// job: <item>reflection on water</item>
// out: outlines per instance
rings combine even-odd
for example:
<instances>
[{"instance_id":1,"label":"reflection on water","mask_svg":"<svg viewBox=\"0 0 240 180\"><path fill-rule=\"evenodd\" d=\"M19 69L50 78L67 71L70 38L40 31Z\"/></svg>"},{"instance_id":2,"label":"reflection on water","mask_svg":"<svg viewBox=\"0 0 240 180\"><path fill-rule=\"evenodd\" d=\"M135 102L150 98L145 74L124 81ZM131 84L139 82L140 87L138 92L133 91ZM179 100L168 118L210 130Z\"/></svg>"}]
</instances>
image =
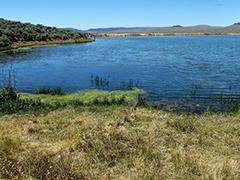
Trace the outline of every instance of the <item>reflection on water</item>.
<instances>
[{"instance_id":1,"label":"reflection on water","mask_svg":"<svg viewBox=\"0 0 240 180\"><path fill-rule=\"evenodd\" d=\"M11 64L9 67L9 69L3 68L1 68L0 77L0 87L11 87L15 89L16 89L16 72Z\"/></svg>"}]
</instances>

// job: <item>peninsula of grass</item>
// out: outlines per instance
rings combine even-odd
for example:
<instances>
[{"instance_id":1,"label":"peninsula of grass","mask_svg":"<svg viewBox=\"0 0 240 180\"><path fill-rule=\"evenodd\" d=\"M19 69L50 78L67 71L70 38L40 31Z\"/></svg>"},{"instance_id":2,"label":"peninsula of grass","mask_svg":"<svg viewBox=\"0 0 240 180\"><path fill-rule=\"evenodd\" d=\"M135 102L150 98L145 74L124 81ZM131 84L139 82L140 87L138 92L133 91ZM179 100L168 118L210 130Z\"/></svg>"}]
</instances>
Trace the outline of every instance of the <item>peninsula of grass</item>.
<instances>
[{"instance_id":1,"label":"peninsula of grass","mask_svg":"<svg viewBox=\"0 0 240 180\"><path fill-rule=\"evenodd\" d=\"M138 95L141 95L145 93L143 90L139 89L135 89L127 91L110 91L91 89L93 90L83 90L75 93L63 95L57 95L39 94L19 93L19 95L20 99L25 100L31 99L34 100L40 100L43 104L50 105L59 105L61 104L66 106L74 104L74 103L87 106L98 105L105 105L103 104L110 105L119 104L134 105L136 104L138 99Z\"/></svg>"}]
</instances>

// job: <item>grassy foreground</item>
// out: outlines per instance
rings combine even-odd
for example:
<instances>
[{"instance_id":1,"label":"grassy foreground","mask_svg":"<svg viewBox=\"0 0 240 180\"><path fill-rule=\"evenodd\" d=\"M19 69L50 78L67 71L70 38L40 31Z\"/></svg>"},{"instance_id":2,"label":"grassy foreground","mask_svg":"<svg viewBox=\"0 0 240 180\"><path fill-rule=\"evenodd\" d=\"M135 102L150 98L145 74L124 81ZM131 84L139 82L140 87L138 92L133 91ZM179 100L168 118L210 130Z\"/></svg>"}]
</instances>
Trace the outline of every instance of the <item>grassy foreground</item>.
<instances>
[{"instance_id":1,"label":"grassy foreground","mask_svg":"<svg viewBox=\"0 0 240 180\"><path fill-rule=\"evenodd\" d=\"M240 179L240 113L231 114L207 114L199 116L195 115L179 115L146 108L139 108L128 105L95 105L91 106L69 106L35 115L30 113L0 116L0 179ZM68 102L77 97L86 103L97 97L101 98L104 93L108 98L110 93L94 91L67 96L58 97L43 95L36 95L23 94L21 98L40 98L45 102L63 101ZM119 92L114 96L123 95L123 92ZM129 100L133 97L128 94Z\"/></svg>"}]
</instances>

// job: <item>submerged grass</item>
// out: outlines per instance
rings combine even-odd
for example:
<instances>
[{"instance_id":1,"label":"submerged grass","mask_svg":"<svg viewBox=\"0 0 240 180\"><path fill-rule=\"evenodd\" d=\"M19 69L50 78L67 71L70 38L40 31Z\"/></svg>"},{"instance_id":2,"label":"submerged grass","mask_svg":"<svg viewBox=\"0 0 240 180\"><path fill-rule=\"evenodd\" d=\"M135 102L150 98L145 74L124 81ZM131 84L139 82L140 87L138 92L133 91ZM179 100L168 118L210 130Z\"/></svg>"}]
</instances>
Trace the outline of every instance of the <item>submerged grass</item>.
<instances>
[{"instance_id":1,"label":"submerged grass","mask_svg":"<svg viewBox=\"0 0 240 180\"><path fill-rule=\"evenodd\" d=\"M179 115L150 109L113 105L115 106L73 107L68 107L40 115L28 114L2 116L0 120L0 178L5 179L240 179L240 174L240 113L230 114L205 114L200 116L194 115ZM48 98L44 95L36 95L45 101L60 100L70 101L76 94L71 97L55 97ZM101 93L94 90L92 93L82 92L87 103ZM32 96L26 94L25 98Z\"/></svg>"}]
</instances>

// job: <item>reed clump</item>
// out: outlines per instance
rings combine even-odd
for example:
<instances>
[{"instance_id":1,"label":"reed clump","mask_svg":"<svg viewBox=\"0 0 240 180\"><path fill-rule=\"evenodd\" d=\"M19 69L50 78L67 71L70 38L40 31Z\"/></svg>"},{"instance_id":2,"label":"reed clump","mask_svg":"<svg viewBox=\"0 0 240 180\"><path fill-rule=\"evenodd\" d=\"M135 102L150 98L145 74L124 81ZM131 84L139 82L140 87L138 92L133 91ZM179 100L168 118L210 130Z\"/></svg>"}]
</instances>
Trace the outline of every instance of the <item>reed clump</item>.
<instances>
[{"instance_id":1,"label":"reed clump","mask_svg":"<svg viewBox=\"0 0 240 180\"><path fill-rule=\"evenodd\" d=\"M9 114L18 112L25 109L32 110L41 106L43 105L39 99L30 99L32 98L26 99L21 99L20 97L15 90L11 87L5 87L7 88L0 89L0 112L2 113Z\"/></svg>"}]
</instances>

